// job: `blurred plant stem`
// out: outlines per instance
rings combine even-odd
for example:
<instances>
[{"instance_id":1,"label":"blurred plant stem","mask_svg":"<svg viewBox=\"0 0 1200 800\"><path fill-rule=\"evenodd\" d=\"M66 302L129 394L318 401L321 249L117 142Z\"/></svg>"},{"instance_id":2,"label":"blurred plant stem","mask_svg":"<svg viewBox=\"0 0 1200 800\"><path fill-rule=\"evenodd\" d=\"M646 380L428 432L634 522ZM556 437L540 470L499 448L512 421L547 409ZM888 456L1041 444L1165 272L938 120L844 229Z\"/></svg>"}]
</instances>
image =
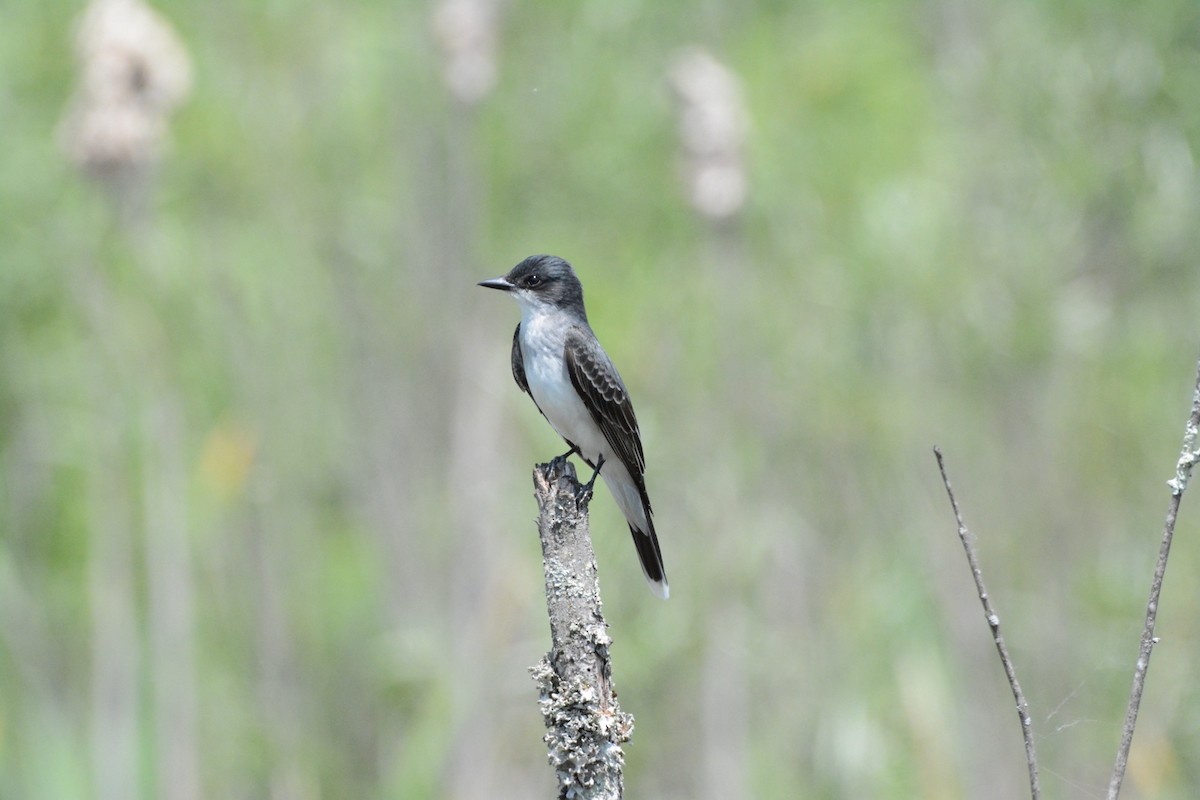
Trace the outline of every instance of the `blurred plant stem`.
<instances>
[{"instance_id":1,"label":"blurred plant stem","mask_svg":"<svg viewBox=\"0 0 1200 800\"><path fill-rule=\"evenodd\" d=\"M453 663L463 665L486 664L494 642L488 634L494 619L497 558L492 510L499 505L495 477L503 472L497 447L505 405L497 401L499 370L489 369L495 350L480 345L493 339L482 317L469 313L446 323L450 333L439 355L444 361L445 396L452 398L446 414L447 436L446 486L470 486L470 501L455 500L450 506L454 544L449 592L450 624L464 634L456 638ZM425 275L423 290L431 295L472 290L481 271L474 251L480 240L483 200L489 192L473 144L479 132L477 107L493 88L501 6L493 0L443 0L434 7L430 22L441 50L446 106L438 134L444 148L444 172L427 184L437 188L431 210L436 221L426 246L435 257L416 271ZM455 741L445 765L444 777L449 797L484 797L496 789L496 763L488 756L496 750L496 722L487 698L492 686L480 681L461 681L456 696Z\"/></svg>"},{"instance_id":2,"label":"blurred plant stem","mask_svg":"<svg viewBox=\"0 0 1200 800\"><path fill-rule=\"evenodd\" d=\"M91 458L88 467L89 589L91 613L92 716L90 730L94 789L97 800L135 800L140 797L138 727L140 712L138 670L139 636L135 597L133 523L129 497L127 448L123 430L127 413L99 358L92 372L91 396L93 413Z\"/></svg>"},{"instance_id":3,"label":"blurred plant stem","mask_svg":"<svg viewBox=\"0 0 1200 800\"><path fill-rule=\"evenodd\" d=\"M711 609L707 646L704 657L700 700L704 741L703 762L705 797L715 800L752 796L746 768L749 751L750 701L751 690L745 666L745 611L741 603L731 602L723 608Z\"/></svg>"},{"instance_id":4,"label":"blurred plant stem","mask_svg":"<svg viewBox=\"0 0 1200 800\"><path fill-rule=\"evenodd\" d=\"M202 797L197 732L198 705L195 656L195 608L192 556L188 535L185 428L181 418L182 410L175 390L164 381L143 409L143 450L142 463L144 531L152 691L157 758L158 796L170 800L198 800Z\"/></svg>"},{"instance_id":5,"label":"blurred plant stem","mask_svg":"<svg viewBox=\"0 0 1200 800\"><path fill-rule=\"evenodd\" d=\"M90 558L93 616L93 743L97 785L102 797L138 797L138 735L142 674L150 676L158 796L177 800L201 798L197 730L197 695L194 658L194 606L190 544L187 537L186 443L178 394L170 377L169 346L145 288L151 284L145 235L154 226L149 217L127 218L126 209L113 215L120 221L109 246L100 246L95 266L87 267L80 291L94 350L92 377L94 451L89 470L92 542ZM139 553L146 569L146 635L150 643L147 673L138 669L140 630L137 567ZM118 293L108 275L130 266L138 276L130 290ZM140 519L132 510L139 497L142 509ZM139 549L135 533L140 529L143 546Z\"/></svg>"},{"instance_id":6,"label":"blurred plant stem","mask_svg":"<svg viewBox=\"0 0 1200 800\"><path fill-rule=\"evenodd\" d=\"M201 796L197 728L197 694L194 655L194 605L190 546L187 537L186 446L179 393L172 383L169 344L154 301L155 265L152 204L157 163L163 151L168 115L189 93L190 60L170 25L140 0L93 0L80 18L76 43L80 66L79 84L59 134L70 158L103 187L114 223L111 243L97 242L90 264L83 268L80 298L94 352L91 374L93 448L89 466L90 586L92 613L92 744L95 791L100 800L127 800L141 796L140 742L142 682L150 676L157 796L173 800L198 800ZM145 602L149 660L145 673L139 667L140 639L135 498L141 495L141 529L147 582ZM113 280L128 269L133 280ZM133 485L140 468L141 486Z\"/></svg>"},{"instance_id":7,"label":"blurred plant stem","mask_svg":"<svg viewBox=\"0 0 1200 800\"><path fill-rule=\"evenodd\" d=\"M737 328L738 320L757 313L746 305L753 301L741 277L754 274L747 264L743 217L750 187L745 160L749 115L744 101L741 79L733 69L701 47L690 47L675 54L666 76L676 98L677 164L683 191L705 235L699 238L698 270L712 294L708 318L698 335L706 339L704 349L725 378L712 400L721 407L735 407L742 402L748 382L753 380L726 332ZM706 644L700 668L703 796L713 798L744 797L750 793L747 766L751 730L747 707L750 690L743 640L745 608L741 601L717 602L707 609ZM708 432L712 443L719 441L726 426ZM740 522L732 517L725 524L734 529ZM733 547L729 540L717 548ZM730 508L731 517L742 510Z\"/></svg>"}]
</instances>

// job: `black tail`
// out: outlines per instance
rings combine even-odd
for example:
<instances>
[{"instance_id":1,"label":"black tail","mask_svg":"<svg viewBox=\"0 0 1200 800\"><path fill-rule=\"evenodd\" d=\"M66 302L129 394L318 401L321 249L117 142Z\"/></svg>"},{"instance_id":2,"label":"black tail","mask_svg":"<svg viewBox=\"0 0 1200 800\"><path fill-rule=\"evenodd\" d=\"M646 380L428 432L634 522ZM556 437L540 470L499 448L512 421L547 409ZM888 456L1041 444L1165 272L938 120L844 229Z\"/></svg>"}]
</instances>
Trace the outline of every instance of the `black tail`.
<instances>
[{"instance_id":1,"label":"black tail","mask_svg":"<svg viewBox=\"0 0 1200 800\"><path fill-rule=\"evenodd\" d=\"M643 572L653 591L663 599L667 599L669 595L669 588L659 544L651 522L649 533L645 533L638 530L631 525L630 529L638 554Z\"/></svg>"}]
</instances>

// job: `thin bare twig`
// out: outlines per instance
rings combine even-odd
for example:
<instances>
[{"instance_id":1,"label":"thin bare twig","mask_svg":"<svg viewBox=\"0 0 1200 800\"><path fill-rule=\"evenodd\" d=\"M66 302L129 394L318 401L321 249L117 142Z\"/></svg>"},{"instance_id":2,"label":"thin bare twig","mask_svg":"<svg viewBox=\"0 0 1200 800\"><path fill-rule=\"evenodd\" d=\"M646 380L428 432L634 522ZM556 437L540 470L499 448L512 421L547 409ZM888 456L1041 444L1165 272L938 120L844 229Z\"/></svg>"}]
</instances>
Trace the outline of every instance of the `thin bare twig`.
<instances>
[{"instance_id":1,"label":"thin bare twig","mask_svg":"<svg viewBox=\"0 0 1200 800\"><path fill-rule=\"evenodd\" d=\"M1196 385L1194 390L1191 413L1187 423L1180 456L1177 462L1175 477L1167 482L1171 492L1159 554L1153 578L1132 686L1119 746L1108 790L1108 800L1116 800L1119 796L1130 751L1146 675L1153 647L1158 641L1154 634L1160 593L1173 537L1178 510L1193 469L1200 458L1197 442L1200 431L1200 361L1198 361Z\"/></svg>"},{"instance_id":2,"label":"thin bare twig","mask_svg":"<svg viewBox=\"0 0 1200 800\"><path fill-rule=\"evenodd\" d=\"M1020 687L1011 658L1007 650L1000 628L1000 619L993 609L978 562L977 555L962 517L945 468L941 451L935 446L934 452L944 485L953 510L959 534L976 586L980 600L1016 704L1020 720L1026 755L1032 800L1040 800L1040 789L1037 761L1033 737L1032 724L1027 701Z\"/></svg>"}]
</instances>

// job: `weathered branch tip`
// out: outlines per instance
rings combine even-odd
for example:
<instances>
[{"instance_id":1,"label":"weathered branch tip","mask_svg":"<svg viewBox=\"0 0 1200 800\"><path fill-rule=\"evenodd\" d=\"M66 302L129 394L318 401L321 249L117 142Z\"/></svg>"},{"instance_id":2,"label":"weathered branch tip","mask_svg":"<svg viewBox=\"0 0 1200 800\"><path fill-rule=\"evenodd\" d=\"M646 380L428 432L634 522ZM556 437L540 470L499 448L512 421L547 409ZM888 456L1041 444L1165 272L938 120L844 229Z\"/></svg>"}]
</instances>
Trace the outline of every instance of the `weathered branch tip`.
<instances>
[{"instance_id":1,"label":"weathered branch tip","mask_svg":"<svg viewBox=\"0 0 1200 800\"><path fill-rule=\"evenodd\" d=\"M543 552L547 606L551 632L551 650L530 670L539 691L539 706L545 720L549 762L555 768L560 798L587 800L615 800L623 795L623 743L630 740L634 718L620 710L612 682L607 625L602 615L597 571L589 532L586 499L580 503L579 486L573 465L565 459L537 465L532 475L539 508L538 528Z\"/></svg>"}]
</instances>

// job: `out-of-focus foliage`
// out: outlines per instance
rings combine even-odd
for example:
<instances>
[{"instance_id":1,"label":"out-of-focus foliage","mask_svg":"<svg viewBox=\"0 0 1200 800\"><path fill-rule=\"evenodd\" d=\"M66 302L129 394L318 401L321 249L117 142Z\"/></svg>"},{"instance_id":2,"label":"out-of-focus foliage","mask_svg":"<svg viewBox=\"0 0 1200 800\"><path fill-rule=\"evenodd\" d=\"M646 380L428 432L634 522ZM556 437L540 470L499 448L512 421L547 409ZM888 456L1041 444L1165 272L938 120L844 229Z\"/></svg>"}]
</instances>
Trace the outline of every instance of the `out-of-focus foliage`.
<instances>
[{"instance_id":1,"label":"out-of-focus foliage","mask_svg":"<svg viewBox=\"0 0 1200 800\"><path fill-rule=\"evenodd\" d=\"M447 89L430 4L162 2L192 60L192 97L171 121L170 140L139 221L123 219L99 185L75 172L55 139L75 78L70 43L78 2L7 2L0 41L0 798L311 798L548 797L554 792L527 668L547 646L529 469L561 446L507 376L513 304L473 285L537 251L569 257L584 280L593 324L632 389L645 437L650 484L673 593L665 605L645 591L623 524L604 490L592 514L622 705L638 722L626 759L629 796L652 798L1019 798L1026 777L1016 717L967 573L930 449L942 446L1031 705L1048 797L1101 796L1117 741L1200 339L1200 179L1200 6L1190 0L1057 2L503 3L495 31L495 85L468 99ZM1191 798L1200 778L1200 542L1194 498L1184 499L1127 786L1129 797ZM733 220L706 222L687 203L669 73L679 51L694 45L709 51L739 79L746 112L747 204Z\"/></svg>"}]
</instances>

